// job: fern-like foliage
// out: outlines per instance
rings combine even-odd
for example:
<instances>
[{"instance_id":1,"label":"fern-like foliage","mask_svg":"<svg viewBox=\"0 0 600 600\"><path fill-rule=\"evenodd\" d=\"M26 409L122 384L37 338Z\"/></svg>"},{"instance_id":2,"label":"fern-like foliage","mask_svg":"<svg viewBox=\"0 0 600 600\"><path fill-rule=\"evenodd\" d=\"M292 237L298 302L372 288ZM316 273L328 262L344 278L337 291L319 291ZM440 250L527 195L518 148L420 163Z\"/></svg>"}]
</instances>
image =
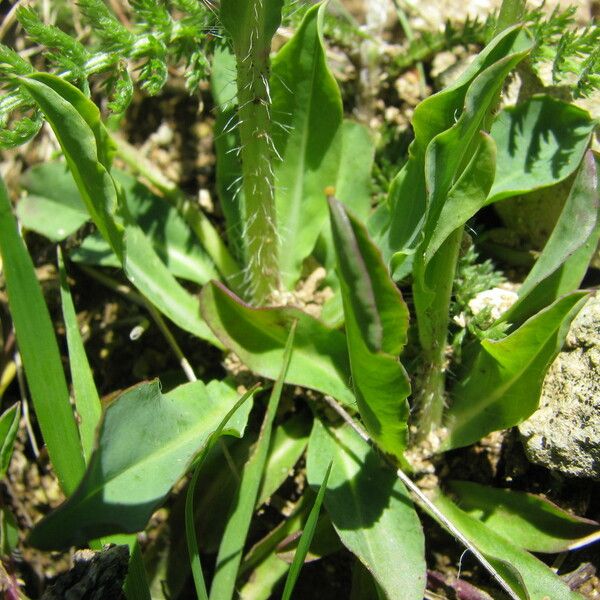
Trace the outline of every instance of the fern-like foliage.
<instances>
[{"instance_id":1,"label":"fern-like foliage","mask_svg":"<svg viewBox=\"0 0 600 600\"><path fill-rule=\"evenodd\" d=\"M169 64L184 63L187 88L194 92L208 73L211 46L220 34L215 8L209 0L131 0L131 27L125 27L102 0L79 0L78 4L84 21L90 25L92 34L85 45L58 27L43 23L32 8L19 7L17 17L30 39L43 48L47 68L89 93L89 78L101 73L108 92L109 108L116 113L122 113L132 101L134 82L151 95L157 94L167 81ZM30 64L6 46L0 46L0 74L4 75L3 95L0 99L0 147L17 146L36 134L43 120L18 84L18 77L34 71Z\"/></svg>"}]
</instances>

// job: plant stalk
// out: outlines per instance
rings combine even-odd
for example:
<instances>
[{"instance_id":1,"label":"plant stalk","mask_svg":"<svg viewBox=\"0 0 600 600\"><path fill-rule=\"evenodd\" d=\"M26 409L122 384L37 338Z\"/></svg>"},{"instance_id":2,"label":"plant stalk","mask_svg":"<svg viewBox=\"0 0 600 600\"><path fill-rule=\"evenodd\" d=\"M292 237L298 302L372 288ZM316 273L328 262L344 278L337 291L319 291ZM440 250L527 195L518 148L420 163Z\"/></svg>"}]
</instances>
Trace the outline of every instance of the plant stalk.
<instances>
[{"instance_id":1,"label":"plant stalk","mask_svg":"<svg viewBox=\"0 0 600 600\"><path fill-rule=\"evenodd\" d=\"M428 266L429 280L437 282L434 290L429 293L414 293L415 304L424 369L420 377L420 384L417 396L418 419L417 426L417 441L423 441L433 432L441 427L445 405L446 370L447 362L446 352L448 332L450 302L464 227L459 227L449 237L440 248ZM423 302L423 298L429 301Z\"/></svg>"},{"instance_id":2,"label":"plant stalk","mask_svg":"<svg viewBox=\"0 0 600 600\"><path fill-rule=\"evenodd\" d=\"M245 229L244 234L246 261L246 281L248 294L255 304L263 304L280 285L278 258L278 241L276 221L275 184L273 161L277 155L271 135L272 119L269 85L271 36L266 33L267 12L270 4L262 0L248 0L250 5L246 13L247 23L234 45L237 68L238 108L238 125L241 143L239 152L242 164L243 186L245 201Z\"/></svg>"}]
</instances>

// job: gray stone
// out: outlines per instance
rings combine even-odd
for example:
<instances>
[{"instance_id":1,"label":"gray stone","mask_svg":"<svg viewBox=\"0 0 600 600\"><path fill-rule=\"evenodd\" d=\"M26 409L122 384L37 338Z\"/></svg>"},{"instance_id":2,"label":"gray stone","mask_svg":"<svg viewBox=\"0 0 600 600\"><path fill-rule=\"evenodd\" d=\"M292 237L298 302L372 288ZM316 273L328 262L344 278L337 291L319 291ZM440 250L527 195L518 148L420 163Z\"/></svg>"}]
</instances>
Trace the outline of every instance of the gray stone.
<instances>
[{"instance_id":1,"label":"gray stone","mask_svg":"<svg viewBox=\"0 0 600 600\"><path fill-rule=\"evenodd\" d=\"M587 302L571 326L564 348L550 368L544 381L540 407L530 418L518 427L529 460L565 475L600 480L600 295L596 295Z\"/></svg>"}]
</instances>

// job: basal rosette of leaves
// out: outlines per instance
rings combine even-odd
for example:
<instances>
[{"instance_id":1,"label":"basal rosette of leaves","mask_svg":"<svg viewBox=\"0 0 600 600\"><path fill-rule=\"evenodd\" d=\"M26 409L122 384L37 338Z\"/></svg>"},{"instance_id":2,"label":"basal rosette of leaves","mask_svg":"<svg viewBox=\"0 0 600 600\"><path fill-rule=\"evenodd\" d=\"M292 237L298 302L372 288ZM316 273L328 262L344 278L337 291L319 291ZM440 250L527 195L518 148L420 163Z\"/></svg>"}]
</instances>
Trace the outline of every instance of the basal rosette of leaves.
<instances>
[{"instance_id":1,"label":"basal rosette of leaves","mask_svg":"<svg viewBox=\"0 0 600 600\"><path fill-rule=\"evenodd\" d=\"M114 156L126 153L109 135L99 110L85 92L58 76L21 69L12 82L43 115L60 143L64 161L33 167L22 180L30 195L16 204L20 224L58 243L90 220L97 230L78 247L59 254L61 293L73 393L80 420L74 419L54 329L5 188L0 188L0 247L11 313L37 417L52 464L67 500L32 529L28 542L42 550L101 544L125 533L132 552L126 596L149 598L152 579L164 576L171 597L181 597L190 572L198 598L262 598L275 594L289 572L283 595L289 598L304 562L345 549L357 559L356 586L366 585L373 597L406 600L423 598L427 581L423 512L465 545L491 574L495 586L513 599L579 598L535 553L559 553L597 539L599 524L575 517L542 499L515 491L487 488L468 482L445 482L428 497L412 482L409 457L436 438L436 453L476 443L488 434L518 425L537 409L544 373L561 348L570 324L587 296L579 288L600 236L597 160L588 147L596 124L583 109L542 94L498 111L498 99L508 78L536 47L529 30L513 20L490 41L455 83L420 103L413 114L414 142L384 201L372 211L370 179L375 143L364 126L344 118L341 92L328 64L323 33L326 5L309 6L293 36L271 57L271 45L285 6L276 0L249 1L242 10L230 0L221 2L219 18L231 46L218 49L213 58L212 86L217 105L216 184L226 225L226 240L178 189L153 180L153 191L113 165ZM255 376L275 381L265 409L255 388L240 396L226 381L198 382L185 356L177 354L191 381L163 394L158 381L139 383L102 409L78 329L66 273L67 262L119 269L167 337L171 325L221 350L233 352ZM520 289L517 303L473 343L456 381L447 382L447 355L453 288L466 223L488 205L569 179L574 181L555 230ZM193 473L181 512L186 534L171 541L171 555L145 577L135 537L185 473ZM340 316L327 320L273 300L293 292L308 258L325 267L333 295L328 308ZM251 527L253 515L279 488L304 456L306 480L284 520L260 537ZM15 441L15 408L0 417L3 468ZM137 2L150 21L159 17L156 7ZM284 383L294 408L281 410ZM216 554L215 570L206 569L206 556Z\"/></svg>"}]
</instances>

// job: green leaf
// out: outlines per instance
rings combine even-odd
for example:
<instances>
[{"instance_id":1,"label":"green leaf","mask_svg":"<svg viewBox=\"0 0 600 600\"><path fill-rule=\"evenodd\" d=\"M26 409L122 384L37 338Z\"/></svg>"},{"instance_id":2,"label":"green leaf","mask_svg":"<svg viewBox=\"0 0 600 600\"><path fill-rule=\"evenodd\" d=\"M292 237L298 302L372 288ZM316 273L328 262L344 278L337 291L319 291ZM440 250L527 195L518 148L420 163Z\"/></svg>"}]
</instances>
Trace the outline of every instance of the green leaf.
<instances>
[{"instance_id":1,"label":"green leaf","mask_svg":"<svg viewBox=\"0 0 600 600\"><path fill-rule=\"evenodd\" d=\"M537 409L543 381L547 369L561 348L570 325L586 298L586 293L573 293L556 301L550 306L528 320L518 329L500 341L483 340L472 368L465 378L454 387L451 394L452 400L447 416L448 439L443 443L443 449L457 448L471 444L491 432L514 426L522 422Z\"/></svg>"},{"instance_id":2,"label":"green leaf","mask_svg":"<svg viewBox=\"0 0 600 600\"><path fill-rule=\"evenodd\" d=\"M153 249L174 276L203 285L212 278L217 277L217 271L213 263L199 245L195 236L175 208L157 196L131 176L116 169L113 173L114 180L122 186L127 206L132 219L142 230L152 244ZM86 238L80 247L71 252L72 260L89 264L102 264L108 266L119 266L118 260L114 257L108 244L96 233Z\"/></svg>"},{"instance_id":3,"label":"green leaf","mask_svg":"<svg viewBox=\"0 0 600 600\"><path fill-rule=\"evenodd\" d=\"M20 79L21 84L37 103L49 122L60 144L76 184L92 219L117 256L122 259L123 251L122 228L116 223L115 216L119 209L118 194L109 172L111 160L114 148L100 119L99 109L79 90L59 77L42 73L37 73Z\"/></svg>"},{"instance_id":4,"label":"green leaf","mask_svg":"<svg viewBox=\"0 0 600 600\"><path fill-rule=\"evenodd\" d=\"M276 378L282 363L285 343L292 321L299 320L294 341L294 350L286 378L286 383L307 387L332 396L346 405L354 405L355 399L348 386L350 379L350 371L343 333L327 328L318 320L295 308L254 308L245 303L219 283L212 280L201 292L201 308L203 317L225 347L235 352L247 366L260 375L272 379Z\"/></svg>"},{"instance_id":5,"label":"green leaf","mask_svg":"<svg viewBox=\"0 0 600 600\"><path fill-rule=\"evenodd\" d=\"M287 600L291 598L294 587L309 550L315 532L320 511L327 487L328 482L332 467L332 463L330 462L320 487L312 509L307 520L290 568L283 592L282 599Z\"/></svg>"},{"instance_id":6,"label":"green leaf","mask_svg":"<svg viewBox=\"0 0 600 600\"><path fill-rule=\"evenodd\" d=\"M463 511L482 522L489 528L518 546L532 552L557 553L568 551L600 539L600 526L597 522L575 516L563 510L547 500L531 494L505 489L493 488L466 481L449 481L450 491L457 496L457 501Z\"/></svg>"},{"instance_id":7,"label":"green leaf","mask_svg":"<svg viewBox=\"0 0 600 600\"><path fill-rule=\"evenodd\" d=\"M201 468L208 451L208 446L205 446L198 460L186 493L185 510L185 520L186 538L190 560L190 564L198 600L208 600L208 595L205 584L199 554L195 528L194 513L194 495ZM255 388L245 393L224 418L217 429L211 436L212 441L219 437L231 417L240 407L254 392Z\"/></svg>"},{"instance_id":8,"label":"green leaf","mask_svg":"<svg viewBox=\"0 0 600 600\"><path fill-rule=\"evenodd\" d=\"M266 502L288 477L290 473L303 454L307 444L311 429L312 421L303 413L298 413L285 421L274 430L272 437L266 464L258 496L257 507Z\"/></svg>"},{"instance_id":9,"label":"green leaf","mask_svg":"<svg viewBox=\"0 0 600 600\"><path fill-rule=\"evenodd\" d=\"M316 420L309 443L307 462L307 472L309 483L316 488L322 482L329 462L333 460L333 465L324 502L336 530L345 546L354 553L371 573L390 599L419 600L423 598L425 583L424 539L421 526L407 490L392 470L383 464L377 453L346 425L335 428L326 428ZM400 560L403 568L397 568Z\"/></svg>"},{"instance_id":10,"label":"green leaf","mask_svg":"<svg viewBox=\"0 0 600 600\"><path fill-rule=\"evenodd\" d=\"M486 93L485 83L495 86L500 75L489 77L496 67L500 66L501 72L506 57L526 51L530 45L528 38L519 28L511 28L496 36L479 54L463 74L453 85L421 102L416 108L413 119L415 138L409 149L409 160L394 180L390 188L386 209L380 212L377 227L377 240L386 260L390 262L395 280L410 272L411 264L410 257L422 240L420 233L424 225L429 207L425 180L426 152L433 139L438 135L458 125L456 118L464 111L468 92L473 101L475 83L479 89L479 93ZM452 183L449 179L459 166L454 163L462 161L465 154L470 158L474 149L469 150L472 140L480 128L476 119L461 117L459 129L468 129L469 139L460 140L448 165L442 165L439 175L444 177L445 185L436 184L438 191ZM471 104L472 110L479 119L476 105ZM429 160L431 166L436 153ZM438 144L438 152L444 144ZM439 141L450 140L446 137Z\"/></svg>"},{"instance_id":11,"label":"green leaf","mask_svg":"<svg viewBox=\"0 0 600 600\"><path fill-rule=\"evenodd\" d=\"M37 279L32 261L18 232L16 223L11 211L11 205L4 184L0 178L0 249L11 314L30 392L38 422L53 466L56 472L61 486L67 495L73 492L84 472L84 459L56 339L50 316Z\"/></svg>"},{"instance_id":12,"label":"green leaf","mask_svg":"<svg viewBox=\"0 0 600 600\"><path fill-rule=\"evenodd\" d=\"M406 371L397 358L407 341L409 313L401 294L391 279L380 252L370 239L365 226L349 213L339 201L331 198L329 202L333 239L337 257L337 267L344 307L347 340L353 384L360 414L370 434L383 450L401 458L407 443L409 409L407 399L410 393L410 383Z\"/></svg>"},{"instance_id":13,"label":"green leaf","mask_svg":"<svg viewBox=\"0 0 600 600\"><path fill-rule=\"evenodd\" d=\"M110 404L103 415L98 432L96 446L81 484L70 498L34 528L29 539L31 544L41 549L63 549L75 545L84 545L88 540L116 533L132 533L143 529L154 510L160 505L171 488L187 470L192 459L205 444L238 399L237 394L229 387L215 381L205 385L200 381L183 385L164 395L160 392L160 383L156 380L129 389ZM248 404L237 411L224 430L224 434L242 436L250 408Z\"/></svg>"},{"instance_id":14,"label":"green leaf","mask_svg":"<svg viewBox=\"0 0 600 600\"><path fill-rule=\"evenodd\" d=\"M214 600L227 600L232 598L235 590L236 580L248 531L258 496L260 484L266 463L271 437L272 428L293 350L297 322L293 322L285 346L281 368L272 390L257 442L250 457L244 467L239 487L230 512L217 557L214 576L209 597Z\"/></svg>"},{"instance_id":15,"label":"green leaf","mask_svg":"<svg viewBox=\"0 0 600 600\"><path fill-rule=\"evenodd\" d=\"M75 310L67 280L67 275L60 247L58 247L58 260L61 300L67 340L69 361L76 409L79 416L79 433L86 463L88 463L92 452L96 429L101 415L101 403L81 338Z\"/></svg>"},{"instance_id":16,"label":"green leaf","mask_svg":"<svg viewBox=\"0 0 600 600\"><path fill-rule=\"evenodd\" d=\"M115 146L101 123L98 108L78 89L57 77L45 74L35 74L21 81L36 101L52 126L64 153L79 191L93 220L100 232L122 264L128 278L149 301L161 312L184 330L218 345L217 341L199 315L198 301L177 282L155 252L149 240L136 224L131 223L120 186L116 185L108 170Z\"/></svg>"},{"instance_id":17,"label":"green leaf","mask_svg":"<svg viewBox=\"0 0 600 600\"><path fill-rule=\"evenodd\" d=\"M497 117L491 128L491 134L496 143L498 153L495 178L486 203L489 204L505 198L529 192L555 184L565 179L577 169L589 144L590 137L596 125L587 112L571 104L541 94L513 107L505 108Z\"/></svg>"},{"instance_id":18,"label":"green leaf","mask_svg":"<svg viewBox=\"0 0 600 600\"><path fill-rule=\"evenodd\" d=\"M72 234L89 220L89 215L66 164L61 162L48 162L31 168L23 176L20 183L29 193L17 203L16 212L19 220L25 228L45 236L55 242L60 241Z\"/></svg>"},{"instance_id":19,"label":"green leaf","mask_svg":"<svg viewBox=\"0 0 600 600\"><path fill-rule=\"evenodd\" d=\"M324 3L308 10L302 23L290 41L281 49L273 60L271 86L273 116L277 124L273 131L273 141L282 160L275 163L278 228L281 238L279 264L284 285L290 289L300 276L302 262L312 251L327 219L327 209L324 200L326 186L335 186L337 180L341 148L341 132L343 113L340 90L326 63L322 34L322 26L325 8Z\"/></svg>"},{"instance_id":20,"label":"green leaf","mask_svg":"<svg viewBox=\"0 0 600 600\"><path fill-rule=\"evenodd\" d=\"M481 522L461 510L445 496L439 494L434 502L436 506L454 525L458 527L471 543L481 551L517 596L524 600L581 600L581 596L572 590L547 566L538 559L493 531Z\"/></svg>"},{"instance_id":21,"label":"green leaf","mask_svg":"<svg viewBox=\"0 0 600 600\"><path fill-rule=\"evenodd\" d=\"M600 204L597 168L592 152L590 150L584 158L556 225L541 254L518 291L519 300L499 319L504 322L520 323L561 296L578 288L583 279L600 240Z\"/></svg>"},{"instance_id":22,"label":"green leaf","mask_svg":"<svg viewBox=\"0 0 600 600\"><path fill-rule=\"evenodd\" d=\"M0 417L0 479L3 479L8 469L13 450L15 440L18 432L21 413L20 408L20 404L16 403L4 412Z\"/></svg>"}]
</instances>

